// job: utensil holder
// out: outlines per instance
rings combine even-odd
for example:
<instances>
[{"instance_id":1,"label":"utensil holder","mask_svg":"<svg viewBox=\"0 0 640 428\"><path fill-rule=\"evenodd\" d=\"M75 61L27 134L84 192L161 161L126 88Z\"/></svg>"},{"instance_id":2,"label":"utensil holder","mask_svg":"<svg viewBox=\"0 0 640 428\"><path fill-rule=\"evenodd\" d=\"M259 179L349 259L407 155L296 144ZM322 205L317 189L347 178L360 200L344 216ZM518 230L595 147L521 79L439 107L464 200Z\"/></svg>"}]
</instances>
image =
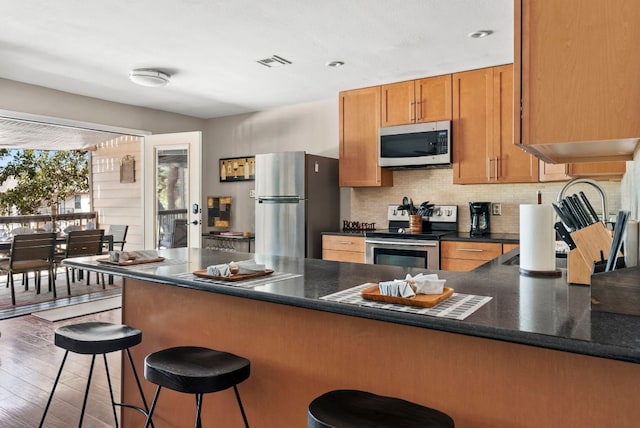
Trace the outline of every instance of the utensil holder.
<instances>
[{"instance_id":1,"label":"utensil holder","mask_svg":"<svg viewBox=\"0 0 640 428\"><path fill-rule=\"evenodd\" d=\"M422 216L418 214L414 214L416 215L409 215L409 226L410 232L415 233L421 233L422 231Z\"/></svg>"},{"instance_id":2,"label":"utensil holder","mask_svg":"<svg viewBox=\"0 0 640 428\"><path fill-rule=\"evenodd\" d=\"M577 247L570 251L567 258L567 266L568 282L574 284L591 285L591 276L594 272L595 264L603 261L603 257L608 256L613 239L603 223L599 222L586 227L571 233L571 236Z\"/></svg>"}]
</instances>

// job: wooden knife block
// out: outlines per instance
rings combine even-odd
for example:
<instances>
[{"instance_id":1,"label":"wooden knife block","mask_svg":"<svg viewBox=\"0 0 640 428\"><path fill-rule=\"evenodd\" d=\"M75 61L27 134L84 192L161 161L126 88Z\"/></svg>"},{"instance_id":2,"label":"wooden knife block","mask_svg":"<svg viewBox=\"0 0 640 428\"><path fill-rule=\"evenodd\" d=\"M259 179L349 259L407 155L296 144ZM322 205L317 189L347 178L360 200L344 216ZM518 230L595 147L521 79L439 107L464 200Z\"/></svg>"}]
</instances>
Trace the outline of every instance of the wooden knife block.
<instances>
[{"instance_id":1,"label":"wooden knife block","mask_svg":"<svg viewBox=\"0 0 640 428\"><path fill-rule=\"evenodd\" d=\"M608 257L613 239L610 233L606 228L603 223L599 222L578 230L570 234L577 247L570 251L567 258L568 279L568 283L590 285L595 263L601 261L603 256Z\"/></svg>"}]
</instances>

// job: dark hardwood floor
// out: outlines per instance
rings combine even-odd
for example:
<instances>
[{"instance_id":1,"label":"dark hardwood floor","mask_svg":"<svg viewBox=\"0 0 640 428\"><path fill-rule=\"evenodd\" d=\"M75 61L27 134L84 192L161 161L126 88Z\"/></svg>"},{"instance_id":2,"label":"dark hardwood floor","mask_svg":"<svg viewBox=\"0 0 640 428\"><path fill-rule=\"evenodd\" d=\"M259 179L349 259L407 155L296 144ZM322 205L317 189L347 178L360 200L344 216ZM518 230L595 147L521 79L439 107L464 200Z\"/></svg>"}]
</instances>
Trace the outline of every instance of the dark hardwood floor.
<instances>
[{"instance_id":1,"label":"dark hardwood floor","mask_svg":"<svg viewBox=\"0 0 640 428\"><path fill-rule=\"evenodd\" d=\"M37 427L41 418L64 352L53 344L54 329L63 325L89 321L121 322L121 309L109 311L51 323L30 315L0 321L0 428L30 428ZM79 418L91 357L70 353L45 423L46 428L66 428L78 425ZM103 360L97 358L83 426L91 428L115 427L110 403ZM121 352L108 354L109 365L117 402L119 399Z\"/></svg>"}]
</instances>

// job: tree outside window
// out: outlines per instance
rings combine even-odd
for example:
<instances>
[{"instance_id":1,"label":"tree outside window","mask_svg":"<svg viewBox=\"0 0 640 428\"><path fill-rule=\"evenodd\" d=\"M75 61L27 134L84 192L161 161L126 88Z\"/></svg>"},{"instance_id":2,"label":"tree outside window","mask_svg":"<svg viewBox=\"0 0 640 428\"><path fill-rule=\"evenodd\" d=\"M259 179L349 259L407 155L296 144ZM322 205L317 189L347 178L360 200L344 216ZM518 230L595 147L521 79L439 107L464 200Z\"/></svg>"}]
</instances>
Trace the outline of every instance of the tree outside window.
<instances>
[{"instance_id":1,"label":"tree outside window","mask_svg":"<svg viewBox=\"0 0 640 428\"><path fill-rule=\"evenodd\" d=\"M10 215L14 209L20 215L38 214L41 207L45 206L49 207L56 206L76 193L87 192L89 188L89 157L88 152L80 150L60 151L54 151L23 149L16 150L0 149L0 186L5 186L6 190L0 194L0 213L4 215Z\"/></svg>"}]
</instances>

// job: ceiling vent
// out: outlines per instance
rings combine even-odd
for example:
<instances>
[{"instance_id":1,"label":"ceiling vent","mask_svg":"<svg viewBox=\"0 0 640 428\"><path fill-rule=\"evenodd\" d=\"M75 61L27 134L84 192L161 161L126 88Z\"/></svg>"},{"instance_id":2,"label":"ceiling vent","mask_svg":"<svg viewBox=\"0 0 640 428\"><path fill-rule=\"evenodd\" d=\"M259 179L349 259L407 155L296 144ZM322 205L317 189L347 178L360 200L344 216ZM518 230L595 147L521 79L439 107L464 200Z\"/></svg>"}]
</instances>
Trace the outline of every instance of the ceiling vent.
<instances>
[{"instance_id":1,"label":"ceiling vent","mask_svg":"<svg viewBox=\"0 0 640 428\"><path fill-rule=\"evenodd\" d=\"M279 56L275 55L272 56L264 59L262 59L257 61L258 63L270 68L286 65L292 64L292 62Z\"/></svg>"}]
</instances>

